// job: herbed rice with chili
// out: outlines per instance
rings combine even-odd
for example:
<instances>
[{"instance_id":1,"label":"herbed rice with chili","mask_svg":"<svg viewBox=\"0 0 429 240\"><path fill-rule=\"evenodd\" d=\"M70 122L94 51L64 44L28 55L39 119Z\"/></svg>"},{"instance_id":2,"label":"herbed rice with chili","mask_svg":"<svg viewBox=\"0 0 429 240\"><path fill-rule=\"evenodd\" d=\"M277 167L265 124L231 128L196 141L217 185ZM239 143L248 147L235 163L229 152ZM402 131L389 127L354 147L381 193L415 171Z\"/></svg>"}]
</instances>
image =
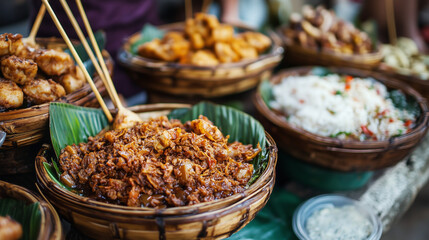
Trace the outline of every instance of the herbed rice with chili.
<instances>
[{"instance_id":1,"label":"herbed rice with chili","mask_svg":"<svg viewBox=\"0 0 429 240\"><path fill-rule=\"evenodd\" d=\"M389 97L386 86L371 78L356 78L349 76L341 76L334 73L323 77L314 75L302 76L291 76L284 78L279 84L272 86L274 100L270 102L270 106L275 110L283 112L287 117L287 121L308 131L318 135L343 139L370 140L384 140L394 136L404 134L411 130L415 123L415 117L407 111L396 108Z\"/></svg>"}]
</instances>

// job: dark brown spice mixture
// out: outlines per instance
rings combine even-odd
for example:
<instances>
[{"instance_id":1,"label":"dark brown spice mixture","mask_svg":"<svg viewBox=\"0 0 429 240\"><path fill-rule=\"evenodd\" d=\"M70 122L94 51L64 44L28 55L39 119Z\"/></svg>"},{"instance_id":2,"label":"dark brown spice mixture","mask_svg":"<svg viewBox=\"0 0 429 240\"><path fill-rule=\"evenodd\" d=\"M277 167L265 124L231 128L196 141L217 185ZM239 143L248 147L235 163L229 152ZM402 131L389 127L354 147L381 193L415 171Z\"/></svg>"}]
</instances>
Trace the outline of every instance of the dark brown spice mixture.
<instances>
[{"instance_id":1,"label":"dark brown spice mixture","mask_svg":"<svg viewBox=\"0 0 429 240\"><path fill-rule=\"evenodd\" d=\"M140 123L129 129L107 131L103 137L89 138L89 142L65 147L60 156L60 164L63 171L61 181L71 187L79 189L89 189L94 199L130 206L162 207L184 206L221 199L244 191L253 173L253 165L249 162L261 151L260 147L253 149L252 145L244 145L238 142L228 144L228 136L225 138L216 126L203 116L198 119L181 124L177 119L169 121L165 116Z\"/></svg>"}]
</instances>

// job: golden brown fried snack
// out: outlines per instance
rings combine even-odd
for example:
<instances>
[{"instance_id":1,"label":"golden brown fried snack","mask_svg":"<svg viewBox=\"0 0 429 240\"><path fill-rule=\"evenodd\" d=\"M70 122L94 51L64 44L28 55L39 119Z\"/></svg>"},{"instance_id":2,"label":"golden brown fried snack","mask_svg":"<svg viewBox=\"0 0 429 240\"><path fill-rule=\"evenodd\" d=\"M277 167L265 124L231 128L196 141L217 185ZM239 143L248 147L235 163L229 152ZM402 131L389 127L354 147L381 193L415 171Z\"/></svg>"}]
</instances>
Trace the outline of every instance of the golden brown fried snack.
<instances>
[{"instance_id":1,"label":"golden brown fried snack","mask_svg":"<svg viewBox=\"0 0 429 240\"><path fill-rule=\"evenodd\" d=\"M74 68L68 73L61 75L58 81L64 88L67 94L71 93L79 89L85 84L86 80L84 75L82 71L79 66L74 66Z\"/></svg>"},{"instance_id":2,"label":"golden brown fried snack","mask_svg":"<svg viewBox=\"0 0 429 240\"><path fill-rule=\"evenodd\" d=\"M175 61L184 56L188 53L190 47L190 43L185 39L179 40L173 40L169 39L163 40L156 39L146 43L140 46L139 47L137 52L141 56L154 59L166 61Z\"/></svg>"},{"instance_id":3,"label":"golden brown fried snack","mask_svg":"<svg viewBox=\"0 0 429 240\"><path fill-rule=\"evenodd\" d=\"M188 35L191 43L192 48L196 50L204 48L205 43L204 42L203 37L198 33L193 33Z\"/></svg>"},{"instance_id":4,"label":"golden brown fried snack","mask_svg":"<svg viewBox=\"0 0 429 240\"><path fill-rule=\"evenodd\" d=\"M241 59L256 59L258 56L257 50L249 44L244 40L240 38L236 38L231 41L231 46L234 51L239 55Z\"/></svg>"},{"instance_id":5,"label":"golden brown fried snack","mask_svg":"<svg viewBox=\"0 0 429 240\"><path fill-rule=\"evenodd\" d=\"M23 92L21 88L15 83L11 81L4 80L0 80L0 107L8 109L11 108L17 108L21 106L22 106L24 98Z\"/></svg>"},{"instance_id":6,"label":"golden brown fried snack","mask_svg":"<svg viewBox=\"0 0 429 240\"><path fill-rule=\"evenodd\" d=\"M50 49L51 50L46 50L36 57L35 60L40 69L44 72L49 75L52 75L59 76L69 71L74 66L74 62L70 55L64 52L61 52L56 50Z\"/></svg>"},{"instance_id":7,"label":"golden brown fried snack","mask_svg":"<svg viewBox=\"0 0 429 240\"><path fill-rule=\"evenodd\" d=\"M231 25L221 24L220 25L212 30L211 37L211 38L207 39L214 42L211 44L212 45L216 42L229 42L234 36L234 30L232 26ZM210 44L211 43L208 43L207 46L210 46Z\"/></svg>"},{"instance_id":8,"label":"golden brown fried snack","mask_svg":"<svg viewBox=\"0 0 429 240\"><path fill-rule=\"evenodd\" d=\"M15 240L20 239L23 233L21 224L14 220L8 216L4 217L0 215L0 239L5 240Z\"/></svg>"},{"instance_id":9,"label":"golden brown fried snack","mask_svg":"<svg viewBox=\"0 0 429 240\"><path fill-rule=\"evenodd\" d=\"M25 94L28 101L35 104L40 104L56 100L61 97L65 96L66 93L63 87L59 84L50 79L48 80L41 79L38 79L27 82L22 89Z\"/></svg>"},{"instance_id":10,"label":"golden brown fried snack","mask_svg":"<svg viewBox=\"0 0 429 240\"><path fill-rule=\"evenodd\" d=\"M215 55L210 51L206 50L198 50L191 56L190 63L199 66L215 66L219 64L219 62Z\"/></svg>"},{"instance_id":11,"label":"golden brown fried snack","mask_svg":"<svg viewBox=\"0 0 429 240\"><path fill-rule=\"evenodd\" d=\"M221 42L217 42L215 45L215 52L218 59L223 63L235 62L239 60L240 59L239 55L235 52L233 50L231 47L232 46L227 43Z\"/></svg>"},{"instance_id":12,"label":"golden brown fried snack","mask_svg":"<svg viewBox=\"0 0 429 240\"><path fill-rule=\"evenodd\" d=\"M20 34L15 34L5 33L0 35L0 56L7 55L12 55L16 53L17 49L21 47L23 45L22 40L22 35Z\"/></svg>"},{"instance_id":13,"label":"golden brown fried snack","mask_svg":"<svg viewBox=\"0 0 429 240\"><path fill-rule=\"evenodd\" d=\"M269 38L263 34L256 32L245 32L239 35L250 45L255 48L258 52L258 53L262 53L263 52L271 46L271 42L270 38Z\"/></svg>"},{"instance_id":14,"label":"golden brown fried snack","mask_svg":"<svg viewBox=\"0 0 429 240\"><path fill-rule=\"evenodd\" d=\"M31 60L27 59L20 58L13 55L8 57L1 60L1 70L3 74L6 79L11 80L18 84L22 85L31 80L36 76L38 68L35 62Z\"/></svg>"}]
</instances>

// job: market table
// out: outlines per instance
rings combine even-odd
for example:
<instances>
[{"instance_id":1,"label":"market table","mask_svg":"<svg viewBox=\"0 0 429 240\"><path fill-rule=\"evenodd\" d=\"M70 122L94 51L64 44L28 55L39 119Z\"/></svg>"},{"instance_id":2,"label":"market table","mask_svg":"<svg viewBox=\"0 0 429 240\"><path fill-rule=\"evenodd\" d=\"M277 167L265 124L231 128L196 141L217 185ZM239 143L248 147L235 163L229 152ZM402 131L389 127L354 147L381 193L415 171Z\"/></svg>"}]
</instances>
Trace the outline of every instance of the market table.
<instances>
[{"instance_id":1,"label":"market table","mask_svg":"<svg viewBox=\"0 0 429 240\"><path fill-rule=\"evenodd\" d=\"M375 209L382 222L384 232L388 231L394 222L402 216L412 204L418 192L425 184L428 180L429 176L429 134L422 141L416 149L411 154L411 155L393 167L375 172L371 180L363 187L357 190L336 192L336 193L343 194L355 199L359 199L363 203ZM325 192L311 188L290 179L283 180L284 174L278 167L277 172L278 180L272 197L280 196L275 192L286 192L293 195L296 195L300 202L310 197L325 193ZM35 186L36 179L34 172L27 174L4 176L0 176L0 180L5 181L23 186L35 192L38 192ZM75 231L67 221L63 220L63 228L66 239L89 239ZM290 226L291 221L291 215L286 214L283 220ZM290 208L291 213L296 204L294 202ZM278 162L286 160L281 156ZM291 240L296 238L289 234ZM290 227L283 231L291 231ZM271 199L268 203L276 202ZM243 232L249 230L244 227ZM260 239L257 235L253 239Z\"/></svg>"}]
</instances>

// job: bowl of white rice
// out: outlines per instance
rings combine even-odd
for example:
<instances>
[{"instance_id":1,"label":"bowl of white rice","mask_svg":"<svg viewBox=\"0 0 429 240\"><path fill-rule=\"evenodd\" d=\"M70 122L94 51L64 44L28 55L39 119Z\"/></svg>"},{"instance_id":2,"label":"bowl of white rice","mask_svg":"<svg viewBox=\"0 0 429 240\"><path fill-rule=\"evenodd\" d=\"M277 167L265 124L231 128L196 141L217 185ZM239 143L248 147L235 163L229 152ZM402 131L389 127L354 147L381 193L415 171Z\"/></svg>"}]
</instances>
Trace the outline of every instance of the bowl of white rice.
<instances>
[{"instance_id":1,"label":"bowl of white rice","mask_svg":"<svg viewBox=\"0 0 429 240\"><path fill-rule=\"evenodd\" d=\"M270 81L261 83L256 93L254 103L262 121L267 129L271 132L279 146L296 158L328 168L344 171L365 171L378 169L390 166L405 158L409 153L420 141L426 133L428 120L428 108L424 99L418 92L403 83L379 74L355 69L343 68L302 67L285 70L272 77Z\"/></svg>"}]
</instances>

